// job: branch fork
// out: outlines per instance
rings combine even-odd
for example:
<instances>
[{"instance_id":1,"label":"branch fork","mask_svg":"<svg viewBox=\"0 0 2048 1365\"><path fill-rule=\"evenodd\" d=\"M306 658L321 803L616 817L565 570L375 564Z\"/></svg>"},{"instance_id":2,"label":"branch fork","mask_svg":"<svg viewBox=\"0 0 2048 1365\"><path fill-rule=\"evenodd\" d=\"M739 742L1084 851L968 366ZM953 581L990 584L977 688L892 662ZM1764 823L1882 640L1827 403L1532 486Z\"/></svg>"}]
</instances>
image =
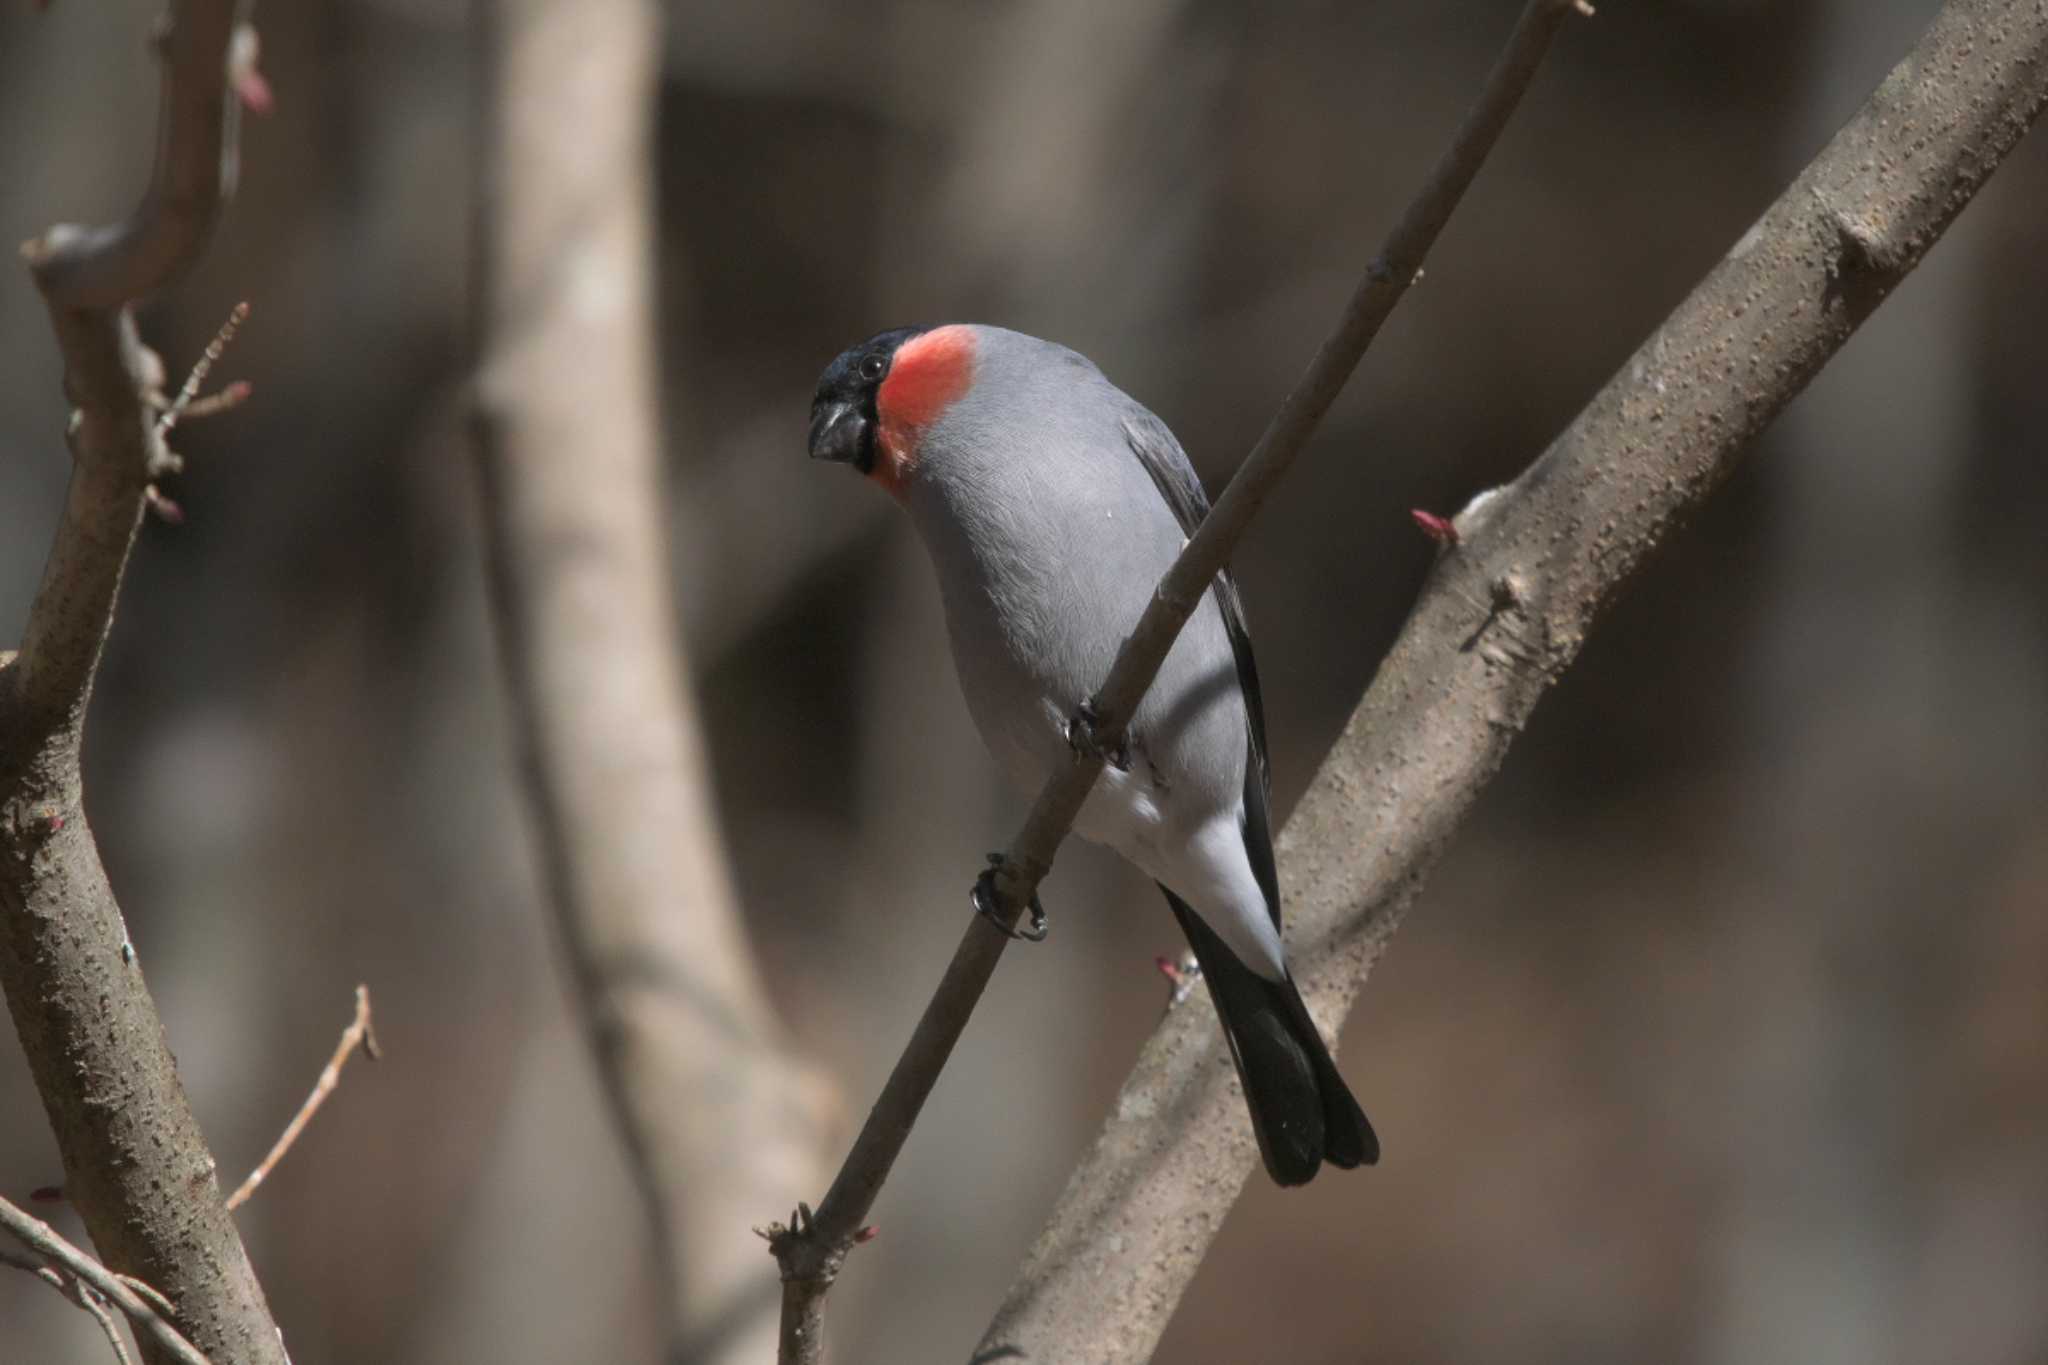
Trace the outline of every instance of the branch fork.
<instances>
[{"instance_id":1,"label":"branch fork","mask_svg":"<svg viewBox=\"0 0 2048 1365\"><path fill-rule=\"evenodd\" d=\"M0 846L0 984L64 1162L66 1195L109 1268L158 1286L184 1352L164 1337L144 1341L150 1361L231 1359L239 1365L287 1365L274 1319L216 1183L212 1157L187 1099L123 919L86 824L80 754L96 668L111 625L130 548L146 507L176 515L154 482L177 469L160 427L163 366L137 334L132 305L170 282L198 256L235 181L240 102L228 88L230 39L247 18L248 0L173 0L157 34L163 86L151 181L129 218L104 227L57 226L21 249L45 303L63 365L72 471L66 502L17 654L0 678ZM68 1266L134 1319L142 1297Z\"/></svg>"},{"instance_id":2,"label":"branch fork","mask_svg":"<svg viewBox=\"0 0 2048 1365\"><path fill-rule=\"evenodd\" d=\"M139 1336L156 1346L164 1358L180 1365L210 1365L206 1358L174 1325L177 1311L168 1299L141 1279L113 1271L60 1236L49 1225L0 1198L0 1229L29 1250L25 1256L0 1246L0 1262L34 1274L96 1320L121 1365L128 1365L129 1358L108 1308L118 1308L134 1325Z\"/></svg>"}]
</instances>

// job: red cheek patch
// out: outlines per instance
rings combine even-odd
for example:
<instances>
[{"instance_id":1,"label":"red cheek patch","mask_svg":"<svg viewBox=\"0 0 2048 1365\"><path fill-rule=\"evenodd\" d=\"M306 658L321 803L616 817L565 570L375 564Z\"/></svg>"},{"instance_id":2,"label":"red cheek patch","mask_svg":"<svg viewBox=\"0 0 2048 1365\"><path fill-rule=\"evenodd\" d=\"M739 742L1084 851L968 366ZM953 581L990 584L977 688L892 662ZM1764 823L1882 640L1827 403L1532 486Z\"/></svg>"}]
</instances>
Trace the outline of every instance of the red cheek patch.
<instances>
[{"instance_id":1,"label":"red cheek patch","mask_svg":"<svg viewBox=\"0 0 2048 1365\"><path fill-rule=\"evenodd\" d=\"M899 496L902 482L915 462L920 437L971 384L975 355L975 338L969 327L951 324L915 337L897 350L888 376L877 391L878 441L881 457L876 463L873 477Z\"/></svg>"}]
</instances>

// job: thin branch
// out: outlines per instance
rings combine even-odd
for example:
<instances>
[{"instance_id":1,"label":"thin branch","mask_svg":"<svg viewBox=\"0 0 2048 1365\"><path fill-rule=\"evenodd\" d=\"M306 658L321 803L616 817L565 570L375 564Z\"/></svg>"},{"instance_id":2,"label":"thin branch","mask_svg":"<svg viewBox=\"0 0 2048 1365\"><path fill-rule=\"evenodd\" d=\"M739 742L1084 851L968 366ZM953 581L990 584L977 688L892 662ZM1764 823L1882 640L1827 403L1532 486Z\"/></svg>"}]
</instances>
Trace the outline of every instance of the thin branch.
<instances>
[{"instance_id":1,"label":"thin branch","mask_svg":"<svg viewBox=\"0 0 2048 1365\"><path fill-rule=\"evenodd\" d=\"M249 315L250 305L246 300L237 303L193 366L181 388L158 418L158 432L167 435L182 418L196 418L210 411L224 410L239 403L241 398L227 399L227 390L201 401L199 392L213 367L220 359Z\"/></svg>"},{"instance_id":2,"label":"thin branch","mask_svg":"<svg viewBox=\"0 0 2048 1365\"><path fill-rule=\"evenodd\" d=\"M53 1288L69 1302L95 1319L116 1358L117 1365L133 1365L126 1343L105 1299L90 1287L74 1277L68 1276L39 1259L0 1246L0 1263L28 1272Z\"/></svg>"},{"instance_id":3,"label":"thin branch","mask_svg":"<svg viewBox=\"0 0 2048 1365\"><path fill-rule=\"evenodd\" d=\"M100 1319L123 1362L128 1358L102 1307L95 1308L93 1299L116 1307L170 1359L184 1365L208 1365L207 1358L179 1333L171 1321L167 1303L151 1289L154 1305L137 1291L147 1286L115 1273L61 1237L55 1230L5 1199L0 1199L0 1228L36 1254L25 1258L0 1247L0 1261L35 1274L63 1292L73 1303Z\"/></svg>"},{"instance_id":4,"label":"thin branch","mask_svg":"<svg viewBox=\"0 0 2048 1365\"><path fill-rule=\"evenodd\" d=\"M116 1359L117 1365L134 1365L120 1329L105 1299L88 1286L73 1279L67 1289L60 1286L60 1292L65 1292L72 1301L94 1318ZM51 1276L55 1272L44 1272Z\"/></svg>"},{"instance_id":5,"label":"thin branch","mask_svg":"<svg viewBox=\"0 0 2048 1365\"><path fill-rule=\"evenodd\" d=\"M1012 926L1034 893L1104 766L1101 753L1111 752L1178 634L1262 503L1298 456L1421 266L1429 250L1527 90L1555 34L1574 9L1573 0L1530 0L1478 99L1448 148L1371 263L1328 339L1198 531L1166 574L1094 700L1096 749L1047 782L996 875L1002 919ZM783 1271L786 1303L822 1295L830 1285L1009 939L977 920L968 930L843 1166L808 1228L779 1228L770 1245ZM815 1361L821 1347L811 1330L796 1353L784 1361ZM786 1313L784 1322L810 1320L814 1311Z\"/></svg>"},{"instance_id":6,"label":"thin branch","mask_svg":"<svg viewBox=\"0 0 2048 1365\"><path fill-rule=\"evenodd\" d=\"M107 1264L165 1289L184 1335L213 1357L254 1365L284 1365L277 1329L218 1187L212 1157L182 1088L124 918L107 881L84 810L80 754L94 674L112 618L127 557L156 473L175 467L156 424L164 367L137 335L129 303L166 283L197 255L233 181L238 110L227 94L229 40L248 7L233 0L175 0L157 31L164 84L153 177L134 216L109 228L58 227L23 249L46 303L64 365L73 471L64 509L16 659L0 673L0 983L63 1159L66 1192ZM151 1362L172 1358L162 1344L143 1342Z\"/></svg>"},{"instance_id":7,"label":"thin branch","mask_svg":"<svg viewBox=\"0 0 2048 1365\"><path fill-rule=\"evenodd\" d=\"M240 406L253 395L253 386L247 380L236 380L214 393L198 397L186 404L180 416L180 421L187 423L222 414Z\"/></svg>"},{"instance_id":8,"label":"thin branch","mask_svg":"<svg viewBox=\"0 0 2048 1365\"><path fill-rule=\"evenodd\" d=\"M381 1060L381 1051L373 1030L370 999L366 985L358 984L355 993L355 1011L352 1021L343 1031L334 1053L318 1078L313 1089L268 1153L226 1200L226 1209L233 1211L246 1203L292 1146L315 1114L338 1085L342 1068L359 1046L371 1061Z\"/></svg>"},{"instance_id":9,"label":"thin branch","mask_svg":"<svg viewBox=\"0 0 2048 1365\"><path fill-rule=\"evenodd\" d=\"M1866 105L1532 466L1509 487L1479 496L1455 519L1456 544L1443 551L1407 625L1283 833L1278 856L1303 992L1326 1027L1342 1019L1425 876L1548 687L1575 658L1601 610L1656 545L1736 467L1760 434L1918 262L2048 104L2048 10L2031 0L1953 0ZM1173 1010L1145 1047L1095 1144L1076 1171L981 1344L978 1361L1146 1361L1257 1157L1208 1010ZM1389 1159L1399 1162L1400 1135L1390 1134Z\"/></svg>"}]
</instances>

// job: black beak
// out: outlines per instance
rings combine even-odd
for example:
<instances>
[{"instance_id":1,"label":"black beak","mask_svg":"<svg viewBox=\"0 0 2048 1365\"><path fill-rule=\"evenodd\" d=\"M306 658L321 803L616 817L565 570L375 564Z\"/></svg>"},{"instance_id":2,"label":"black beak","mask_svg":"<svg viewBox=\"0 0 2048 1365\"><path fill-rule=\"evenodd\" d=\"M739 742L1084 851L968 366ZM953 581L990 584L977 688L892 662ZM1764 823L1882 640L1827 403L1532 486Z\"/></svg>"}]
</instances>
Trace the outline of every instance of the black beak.
<instances>
[{"instance_id":1,"label":"black beak","mask_svg":"<svg viewBox=\"0 0 2048 1365\"><path fill-rule=\"evenodd\" d=\"M864 470L871 457L868 424L860 412L851 404L838 400L825 400L814 405L809 437L810 458L852 464Z\"/></svg>"}]
</instances>

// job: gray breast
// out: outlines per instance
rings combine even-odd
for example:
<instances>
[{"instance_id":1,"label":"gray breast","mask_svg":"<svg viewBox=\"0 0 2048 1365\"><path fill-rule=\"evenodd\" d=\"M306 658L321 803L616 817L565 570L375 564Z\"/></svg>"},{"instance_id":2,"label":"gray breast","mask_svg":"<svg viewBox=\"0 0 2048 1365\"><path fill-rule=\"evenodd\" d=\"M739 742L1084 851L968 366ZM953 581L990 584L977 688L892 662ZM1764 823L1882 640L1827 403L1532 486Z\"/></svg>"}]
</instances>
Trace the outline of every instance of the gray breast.
<instances>
[{"instance_id":1,"label":"gray breast","mask_svg":"<svg viewBox=\"0 0 2048 1365\"><path fill-rule=\"evenodd\" d=\"M965 405L928 433L905 498L939 576L956 666L970 711L995 757L1020 782L1037 783L1067 756L1059 725L1103 678L1182 542L1180 527L1124 439L1115 400L1130 401L1096 376L1106 395L1087 394L1088 401L1005 415L988 404ZM1243 779L1245 719L1229 646L1214 602L1206 597L1139 712L1132 734L1140 759L1179 812L1190 816L1235 808Z\"/></svg>"}]
</instances>

